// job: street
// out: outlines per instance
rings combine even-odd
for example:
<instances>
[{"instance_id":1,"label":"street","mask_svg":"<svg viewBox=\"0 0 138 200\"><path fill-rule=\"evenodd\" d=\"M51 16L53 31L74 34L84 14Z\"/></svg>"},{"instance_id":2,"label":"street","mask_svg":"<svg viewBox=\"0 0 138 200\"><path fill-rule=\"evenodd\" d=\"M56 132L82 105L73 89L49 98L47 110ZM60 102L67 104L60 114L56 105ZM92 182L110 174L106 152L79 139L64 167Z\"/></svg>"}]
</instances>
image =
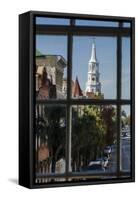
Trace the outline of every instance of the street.
<instances>
[{"instance_id":1,"label":"street","mask_svg":"<svg viewBox=\"0 0 138 200\"><path fill-rule=\"evenodd\" d=\"M120 159L121 157L120 164L120 170L128 172L126 171L130 171L130 159L131 161L130 154L130 135L129 137L125 137L121 136L120 145L121 146L120 151ZM112 148L111 158L109 167L108 171L109 169L109 172L115 172L117 165L117 154L116 145L113 145Z\"/></svg>"},{"instance_id":2,"label":"street","mask_svg":"<svg viewBox=\"0 0 138 200\"><path fill-rule=\"evenodd\" d=\"M130 171L130 159L131 161L130 154L131 150L130 149L130 137L122 137L121 140L121 170L126 171Z\"/></svg>"}]
</instances>

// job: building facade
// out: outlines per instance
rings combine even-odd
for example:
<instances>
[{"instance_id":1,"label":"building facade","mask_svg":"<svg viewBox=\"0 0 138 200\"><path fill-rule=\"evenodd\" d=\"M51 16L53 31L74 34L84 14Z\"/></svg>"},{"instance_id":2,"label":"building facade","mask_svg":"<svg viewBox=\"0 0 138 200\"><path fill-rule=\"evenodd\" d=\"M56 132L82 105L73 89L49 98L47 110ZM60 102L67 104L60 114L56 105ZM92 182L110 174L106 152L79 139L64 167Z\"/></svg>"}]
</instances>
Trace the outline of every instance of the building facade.
<instances>
[{"instance_id":1,"label":"building facade","mask_svg":"<svg viewBox=\"0 0 138 200\"><path fill-rule=\"evenodd\" d=\"M37 99L59 98L64 98L64 94L62 92L63 87L63 83L64 69L65 69L67 65L66 61L62 56L56 55L44 55L38 54L40 55L36 55L36 89Z\"/></svg>"}]
</instances>

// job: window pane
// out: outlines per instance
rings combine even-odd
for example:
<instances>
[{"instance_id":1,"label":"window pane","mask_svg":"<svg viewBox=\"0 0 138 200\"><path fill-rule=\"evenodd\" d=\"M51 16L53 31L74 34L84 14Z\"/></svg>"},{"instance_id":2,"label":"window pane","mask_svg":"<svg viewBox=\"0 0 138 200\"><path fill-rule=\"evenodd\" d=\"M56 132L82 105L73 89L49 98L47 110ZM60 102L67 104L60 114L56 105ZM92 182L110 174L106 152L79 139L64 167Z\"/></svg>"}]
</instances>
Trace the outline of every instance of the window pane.
<instances>
[{"instance_id":1,"label":"window pane","mask_svg":"<svg viewBox=\"0 0 138 200\"><path fill-rule=\"evenodd\" d=\"M110 173L116 171L116 130L116 107L111 105L106 106L84 105L73 105L72 108L72 163L72 172L89 173L95 174L102 173Z\"/></svg>"},{"instance_id":2,"label":"window pane","mask_svg":"<svg viewBox=\"0 0 138 200\"><path fill-rule=\"evenodd\" d=\"M51 180L43 177L50 174L52 175L55 174L60 174L65 173L65 147L66 127L66 107L61 105L48 105L37 103L36 106L36 131L35 138L36 138L35 142L36 148L35 146L36 152L36 178L37 176L39 181L41 179L40 178L46 181ZM54 180L58 181L58 178Z\"/></svg>"},{"instance_id":3,"label":"window pane","mask_svg":"<svg viewBox=\"0 0 138 200\"><path fill-rule=\"evenodd\" d=\"M131 27L131 23L127 22L125 22L124 24L123 22L123 27L130 28Z\"/></svg>"},{"instance_id":4,"label":"window pane","mask_svg":"<svg viewBox=\"0 0 138 200\"><path fill-rule=\"evenodd\" d=\"M83 26L96 26L111 27L118 27L118 22L106 21L92 20L76 20L76 25Z\"/></svg>"},{"instance_id":5,"label":"window pane","mask_svg":"<svg viewBox=\"0 0 138 200\"><path fill-rule=\"evenodd\" d=\"M66 81L67 77L67 37L65 36L61 36L41 35L36 35L36 98L39 99L62 99L66 98L66 95L67 85L63 87L63 82Z\"/></svg>"},{"instance_id":6,"label":"window pane","mask_svg":"<svg viewBox=\"0 0 138 200\"><path fill-rule=\"evenodd\" d=\"M121 148L120 154L121 158L121 165L120 167L122 171L130 172L131 162L131 127L130 123L131 124L130 107L131 106L125 105L124 104L121 108L121 138L120 142Z\"/></svg>"},{"instance_id":7,"label":"window pane","mask_svg":"<svg viewBox=\"0 0 138 200\"><path fill-rule=\"evenodd\" d=\"M130 55L130 38L124 38L126 37L122 38L122 99L130 99L130 58L131 60Z\"/></svg>"},{"instance_id":8,"label":"window pane","mask_svg":"<svg viewBox=\"0 0 138 200\"><path fill-rule=\"evenodd\" d=\"M41 17L36 17L36 24L52 25L69 25L70 24L70 20L68 19L59 18L55 18Z\"/></svg>"},{"instance_id":9,"label":"window pane","mask_svg":"<svg viewBox=\"0 0 138 200\"><path fill-rule=\"evenodd\" d=\"M74 36L73 39L73 62L72 85L72 97L75 98L82 98L103 99L115 99L116 97L116 37L94 37Z\"/></svg>"}]
</instances>

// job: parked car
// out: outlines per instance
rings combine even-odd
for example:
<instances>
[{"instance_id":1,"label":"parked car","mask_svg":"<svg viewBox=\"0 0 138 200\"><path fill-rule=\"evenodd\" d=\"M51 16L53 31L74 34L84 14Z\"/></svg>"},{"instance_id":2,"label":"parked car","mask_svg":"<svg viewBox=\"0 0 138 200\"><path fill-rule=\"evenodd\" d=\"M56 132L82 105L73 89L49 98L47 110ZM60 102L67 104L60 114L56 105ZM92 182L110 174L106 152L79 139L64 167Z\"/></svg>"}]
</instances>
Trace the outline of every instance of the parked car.
<instances>
[{"instance_id":1,"label":"parked car","mask_svg":"<svg viewBox=\"0 0 138 200\"><path fill-rule=\"evenodd\" d=\"M109 164L109 158L108 157L104 157L103 159L104 161L104 167L107 168Z\"/></svg>"},{"instance_id":2,"label":"parked car","mask_svg":"<svg viewBox=\"0 0 138 200\"><path fill-rule=\"evenodd\" d=\"M107 168L107 167L109 163L109 158L105 156L104 157L98 158L96 159L97 163L99 161L103 166L103 167Z\"/></svg>"},{"instance_id":3,"label":"parked car","mask_svg":"<svg viewBox=\"0 0 138 200\"><path fill-rule=\"evenodd\" d=\"M98 158L96 160L92 161L90 161L88 166L91 166L95 164L99 164L100 166L100 164L104 167L106 168L108 166L109 162L109 158L106 156Z\"/></svg>"},{"instance_id":4,"label":"parked car","mask_svg":"<svg viewBox=\"0 0 138 200\"><path fill-rule=\"evenodd\" d=\"M95 164L102 164L102 161L104 160L93 160L95 161L90 161L88 166L91 166Z\"/></svg>"}]
</instances>

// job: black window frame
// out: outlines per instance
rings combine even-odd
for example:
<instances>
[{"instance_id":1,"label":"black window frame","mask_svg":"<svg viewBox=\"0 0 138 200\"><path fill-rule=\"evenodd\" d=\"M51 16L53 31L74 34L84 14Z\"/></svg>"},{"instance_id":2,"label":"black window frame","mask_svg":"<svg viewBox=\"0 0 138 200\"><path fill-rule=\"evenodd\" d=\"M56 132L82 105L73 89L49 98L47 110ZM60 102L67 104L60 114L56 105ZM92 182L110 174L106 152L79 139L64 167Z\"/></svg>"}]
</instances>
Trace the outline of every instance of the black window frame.
<instances>
[{"instance_id":1,"label":"black window frame","mask_svg":"<svg viewBox=\"0 0 138 200\"><path fill-rule=\"evenodd\" d=\"M60 13L44 12L33 11L29 12L30 20L30 56L30 94L31 92L30 101L30 129L32 133L30 136L30 182L33 188L46 187L64 186L77 185L83 185L105 183L109 183L130 182L135 181L135 19L131 17L102 16L94 15L74 14ZM109 104L117 106L117 174L116 172L117 178L113 179L108 178L101 180L102 179L97 180L77 181L70 181L46 183L40 183L36 184L35 181L35 137L33 133L35 132L35 107L36 103L47 104L61 104L66 105L67 109L67 118L66 153L66 171L63 175L58 174L52 175L49 174L45 177L61 177L59 178L65 177L66 179L74 177L79 177L80 174L74 174L69 171L69 144L71 128L71 113L71 105L107 105ZM117 99L71 99L72 62L73 40L73 35L77 35L108 36L117 36ZM60 100L56 99L51 99L43 101L39 100L36 102L35 91L35 48L36 44L35 38L36 34L49 35L67 35L67 99ZM120 123L121 117L121 105L130 105L131 114L131 172L129 177L123 178L120 176L127 174L120 171L120 131L121 127ZM131 61L130 68L130 79L131 91L130 100L126 99L121 99L121 75L122 71L121 56L122 46L121 41L121 37L125 36L130 36L130 44L131 52L130 57ZM91 20L110 21L119 23L119 27L102 27L78 26L74 24L76 19ZM42 17L59 18L70 19L70 25L35 25L35 17ZM122 27L124 22L128 22L131 24L131 28L126 27ZM94 176L88 173L87 176ZM81 174L82 176L86 176L86 172L85 175Z\"/></svg>"}]
</instances>

